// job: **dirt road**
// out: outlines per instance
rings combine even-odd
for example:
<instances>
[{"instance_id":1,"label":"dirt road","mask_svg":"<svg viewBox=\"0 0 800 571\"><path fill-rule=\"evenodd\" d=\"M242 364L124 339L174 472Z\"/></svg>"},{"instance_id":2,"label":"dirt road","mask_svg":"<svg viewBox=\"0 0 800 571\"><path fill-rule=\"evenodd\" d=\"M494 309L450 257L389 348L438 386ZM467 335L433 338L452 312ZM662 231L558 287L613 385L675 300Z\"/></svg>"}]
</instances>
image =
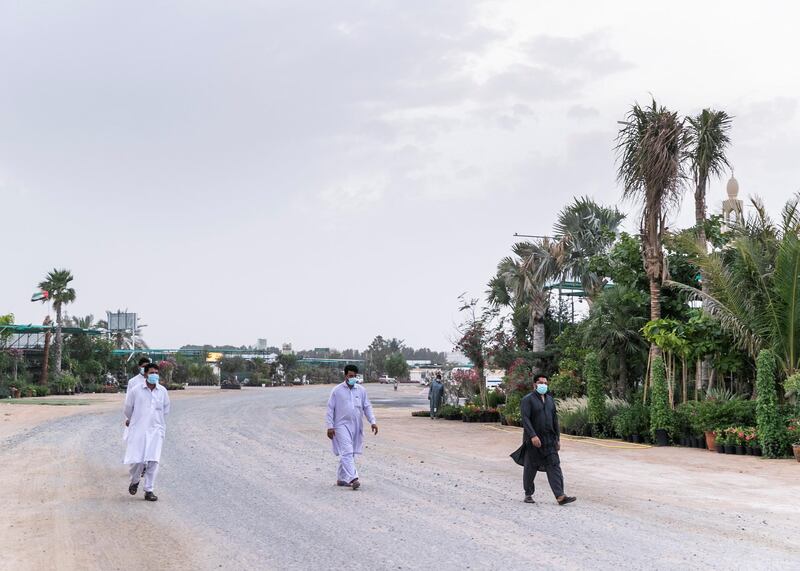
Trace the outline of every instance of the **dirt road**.
<instances>
[{"instance_id":1,"label":"dirt road","mask_svg":"<svg viewBox=\"0 0 800 571\"><path fill-rule=\"evenodd\" d=\"M800 465L794 462L726 456L693 449L617 448L607 442L563 441L562 460L568 493L579 496L577 504L556 506L542 473L538 479L535 505L522 504L521 471L507 456L520 442L519 429L412 418L408 411L428 404L418 388L404 385L396 394L391 387L368 385L381 429L378 437L366 436L367 448L359 466L364 487L357 492L334 486L336 461L324 435L324 405L331 387L252 389L240 391L197 390L175 393L154 504L127 495L126 468L120 464L123 451L120 396L95 398L90 406L61 408L0 404L0 570L210 569L465 569L800 569Z\"/></svg>"}]
</instances>

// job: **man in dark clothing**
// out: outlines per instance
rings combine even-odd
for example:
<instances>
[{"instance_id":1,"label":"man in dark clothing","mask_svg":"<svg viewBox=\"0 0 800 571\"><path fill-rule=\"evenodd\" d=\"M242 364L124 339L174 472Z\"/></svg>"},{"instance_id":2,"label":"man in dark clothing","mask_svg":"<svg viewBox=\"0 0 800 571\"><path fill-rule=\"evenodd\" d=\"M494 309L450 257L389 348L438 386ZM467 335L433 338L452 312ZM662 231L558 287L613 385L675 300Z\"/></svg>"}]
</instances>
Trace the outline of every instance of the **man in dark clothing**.
<instances>
[{"instance_id":1,"label":"man in dark clothing","mask_svg":"<svg viewBox=\"0 0 800 571\"><path fill-rule=\"evenodd\" d=\"M439 415L439 410L442 404L444 393L444 386L441 379L441 374L437 372L435 379L430 385L428 398L430 402L430 418L433 419L434 417Z\"/></svg>"},{"instance_id":2,"label":"man in dark clothing","mask_svg":"<svg viewBox=\"0 0 800 571\"><path fill-rule=\"evenodd\" d=\"M548 392L548 378L544 375L536 375L534 382L534 390L521 400L521 413L523 428L523 449L524 459L523 482L526 503L535 503L532 497L535 489L534 482L537 471L545 471L551 488L559 504L563 505L576 501L575 497L565 495L563 479L558 452L560 448L560 434L558 418L554 399Z\"/></svg>"}]
</instances>

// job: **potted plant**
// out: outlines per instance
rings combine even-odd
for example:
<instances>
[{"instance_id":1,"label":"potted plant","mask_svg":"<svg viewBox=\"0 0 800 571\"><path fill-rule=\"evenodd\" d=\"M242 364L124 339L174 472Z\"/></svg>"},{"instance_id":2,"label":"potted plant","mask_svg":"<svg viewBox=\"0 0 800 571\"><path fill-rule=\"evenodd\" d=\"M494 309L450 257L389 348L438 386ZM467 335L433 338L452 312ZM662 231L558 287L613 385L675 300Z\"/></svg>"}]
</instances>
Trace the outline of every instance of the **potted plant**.
<instances>
[{"instance_id":1,"label":"potted plant","mask_svg":"<svg viewBox=\"0 0 800 571\"><path fill-rule=\"evenodd\" d=\"M718 429L714 431L714 448L717 453L725 453L724 446L724 431Z\"/></svg>"},{"instance_id":2,"label":"potted plant","mask_svg":"<svg viewBox=\"0 0 800 571\"><path fill-rule=\"evenodd\" d=\"M800 462L800 418L790 418L787 427L787 431L792 448L793 455L798 462Z\"/></svg>"},{"instance_id":3,"label":"potted plant","mask_svg":"<svg viewBox=\"0 0 800 571\"><path fill-rule=\"evenodd\" d=\"M732 428L728 428L724 429L724 433L723 440L724 450L725 454L736 454L735 440L734 431L733 433Z\"/></svg>"}]
</instances>

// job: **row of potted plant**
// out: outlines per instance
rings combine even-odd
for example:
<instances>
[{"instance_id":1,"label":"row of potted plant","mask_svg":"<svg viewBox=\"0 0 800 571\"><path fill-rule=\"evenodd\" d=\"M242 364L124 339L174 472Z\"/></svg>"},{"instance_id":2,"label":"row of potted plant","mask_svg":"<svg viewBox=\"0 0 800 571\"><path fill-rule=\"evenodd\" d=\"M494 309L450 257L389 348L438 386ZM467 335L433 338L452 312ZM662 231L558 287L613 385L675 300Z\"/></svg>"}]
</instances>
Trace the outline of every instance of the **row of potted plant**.
<instances>
[{"instance_id":1,"label":"row of potted plant","mask_svg":"<svg viewBox=\"0 0 800 571\"><path fill-rule=\"evenodd\" d=\"M756 427L735 426L714 430L714 449L719 453L742 455L762 456L762 450L758 439Z\"/></svg>"}]
</instances>

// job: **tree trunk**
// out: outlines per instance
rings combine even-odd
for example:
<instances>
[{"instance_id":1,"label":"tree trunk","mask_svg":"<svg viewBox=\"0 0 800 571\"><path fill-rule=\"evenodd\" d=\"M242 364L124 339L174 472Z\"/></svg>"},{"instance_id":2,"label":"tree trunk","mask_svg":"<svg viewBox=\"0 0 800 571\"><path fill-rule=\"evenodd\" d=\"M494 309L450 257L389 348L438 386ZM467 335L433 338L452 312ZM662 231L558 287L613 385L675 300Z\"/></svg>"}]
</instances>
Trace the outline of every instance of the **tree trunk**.
<instances>
[{"instance_id":1,"label":"tree trunk","mask_svg":"<svg viewBox=\"0 0 800 571\"><path fill-rule=\"evenodd\" d=\"M619 398L625 398L627 391L627 386L628 382L627 375L627 365L626 352L624 348L621 348L618 353L619 363L618 388L617 390Z\"/></svg>"},{"instance_id":2,"label":"tree trunk","mask_svg":"<svg viewBox=\"0 0 800 571\"><path fill-rule=\"evenodd\" d=\"M688 401L688 372L687 363L685 357L682 357L681 362L682 360L682 402L685 403Z\"/></svg>"},{"instance_id":3,"label":"tree trunk","mask_svg":"<svg viewBox=\"0 0 800 571\"><path fill-rule=\"evenodd\" d=\"M45 334L45 340L43 352L42 370L40 379L39 384L47 386L48 380L49 358L51 340L51 334L49 330ZM49 318L47 318L43 324L47 325L51 324Z\"/></svg>"},{"instance_id":4,"label":"tree trunk","mask_svg":"<svg viewBox=\"0 0 800 571\"><path fill-rule=\"evenodd\" d=\"M55 304L56 314L56 325L55 354L55 369L57 374L61 374L63 340L62 333L62 307L60 303Z\"/></svg>"},{"instance_id":5,"label":"tree trunk","mask_svg":"<svg viewBox=\"0 0 800 571\"><path fill-rule=\"evenodd\" d=\"M533 344L532 351L535 353L542 353L545 349L545 325L543 320L538 322L538 320L534 322L533 329Z\"/></svg>"},{"instance_id":6,"label":"tree trunk","mask_svg":"<svg viewBox=\"0 0 800 571\"><path fill-rule=\"evenodd\" d=\"M695 373L695 400L698 400L699 392L702 388L702 366L703 366L702 362L699 358L696 362Z\"/></svg>"}]
</instances>

